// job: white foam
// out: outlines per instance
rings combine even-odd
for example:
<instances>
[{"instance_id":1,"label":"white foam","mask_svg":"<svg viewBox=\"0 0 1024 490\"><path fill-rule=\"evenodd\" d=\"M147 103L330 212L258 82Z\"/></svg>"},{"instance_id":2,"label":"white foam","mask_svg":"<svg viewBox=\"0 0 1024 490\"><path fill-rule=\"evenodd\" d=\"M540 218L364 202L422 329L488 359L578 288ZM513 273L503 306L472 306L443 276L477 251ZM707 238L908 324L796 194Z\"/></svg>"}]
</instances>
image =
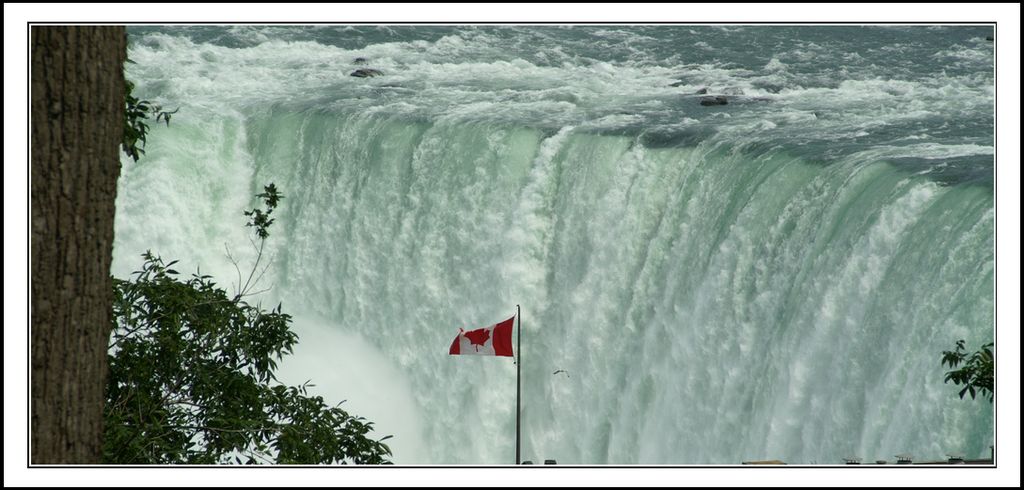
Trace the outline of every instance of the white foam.
<instances>
[{"instance_id":1,"label":"white foam","mask_svg":"<svg viewBox=\"0 0 1024 490\"><path fill-rule=\"evenodd\" d=\"M981 155L993 155L995 150L992 146L972 144L951 145L936 143L919 143L909 145L897 146L883 145L851 155L851 158L860 159L881 159L907 157L907 158L940 159Z\"/></svg>"},{"instance_id":2,"label":"white foam","mask_svg":"<svg viewBox=\"0 0 1024 490\"><path fill-rule=\"evenodd\" d=\"M298 386L310 380L314 386L308 389L310 396L323 396L325 405L334 406L341 402L340 407L351 415L365 417L375 425L366 437L378 440L389 434L395 436L384 442L392 450L393 456L390 460L397 464L419 464L442 463L423 438L421 415L423 411L412 396L409 381L399 367L383 353L357 333L344 331L330 321L313 317L298 315L293 318L292 329L299 337L293 353L280 361L277 376L280 381L289 386Z\"/></svg>"},{"instance_id":3,"label":"white foam","mask_svg":"<svg viewBox=\"0 0 1024 490\"><path fill-rule=\"evenodd\" d=\"M775 72L787 70L788 66L777 58L772 58L764 67L764 71Z\"/></svg>"},{"instance_id":4,"label":"white foam","mask_svg":"<svg viewBox=\"0 0 1024 490\"><path fill-rule=\"evenodd\" d=\"M452 118L469 121L548 127L591 124L607 129L617 114L637 114L648 125L671 125L684 117L714 124L748 112L778 125L772 114L792 109L843 112L825 123L793 119L778 129L781 136L818 135L821 139L841 141L873 120L930 121L937 118L953 118L992 103L991 70L955 75L938 74L933 79L882 79L863 72L865 60L856 53L840 52L851 66L837 87L822 87L799 68L823 56L832 57L834 46L801 41L794 49L776 54L760 68L713 62L695 63L684 56L654 59L648 49L659 44L648 35L621 29L595 29L592 40L597 43L620 41L636 55L622 61L595 60L574 54L549 34L539 35L547 45L536 45L537 39L511 37L485 31L461 31L431 40L383 42L348 50L311 41L282 41L274 36L297 37L280 30L239 27L232 34L244 42L241 48L195 43L185 37L162 33L149 33L136 41L129 55L139 64L129 66L129 77L139 80L139 93L167 104L242 111L279 103L317 111L393 113L416 119ZM711 111L699 111L695 99L688 104L683 96L704 87L718 94L742 94L766 99L759 104L730 105ZM984 57L988 45L973 47L955 46L934 56L960 60ZM352 78L355 57L369 58L369 66L384 71L384 77ZM621 129L629 129L634 122L621 118ZM681 88L668 86L681 78L686 82ZM510 38L524 45L507 46Z\"/></svg>"}]
</instances>

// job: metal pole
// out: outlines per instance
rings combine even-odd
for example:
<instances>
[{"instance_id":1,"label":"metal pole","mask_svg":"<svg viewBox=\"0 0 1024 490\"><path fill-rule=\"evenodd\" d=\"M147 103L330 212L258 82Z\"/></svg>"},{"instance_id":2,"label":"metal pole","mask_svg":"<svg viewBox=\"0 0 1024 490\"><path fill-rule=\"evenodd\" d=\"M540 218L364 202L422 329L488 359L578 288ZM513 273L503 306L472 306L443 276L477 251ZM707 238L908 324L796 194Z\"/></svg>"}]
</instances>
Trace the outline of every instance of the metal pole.
<instances>
[{"instance_id":1,"label":"metal pole","mask_svg":"<svg viewBox=\"0 0 1024 490\"><path fill-rule=\"evenodd\" d=\"M521 391L520 376L522 356L521 345L521 322L520 307L517 303L517 342L516 363L517 369L516 418L516 451L515 464L519 465L521 461L520 456L520 399Z\"/></svg>"}]
</instances>

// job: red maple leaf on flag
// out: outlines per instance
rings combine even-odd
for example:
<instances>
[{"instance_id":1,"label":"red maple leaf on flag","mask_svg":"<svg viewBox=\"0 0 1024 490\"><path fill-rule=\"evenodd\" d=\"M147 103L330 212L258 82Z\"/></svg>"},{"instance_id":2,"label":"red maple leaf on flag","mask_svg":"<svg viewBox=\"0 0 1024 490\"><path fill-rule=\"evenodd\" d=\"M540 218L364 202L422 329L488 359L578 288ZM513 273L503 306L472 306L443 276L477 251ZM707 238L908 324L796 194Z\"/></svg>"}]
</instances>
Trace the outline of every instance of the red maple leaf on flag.
<instances>
[{"instance_id":1,"label":"red maple leaf on flag","mask_svg":"<svg viewBox=\"0 0 1024 490\"><path fill-rule=\"evenodd\" d=\"M479 329L464 333L464 335L476 349L476 351L479 351L479 346L484 346L490 335L489 331L485 329Z\"/></svg>"}]
</instances>

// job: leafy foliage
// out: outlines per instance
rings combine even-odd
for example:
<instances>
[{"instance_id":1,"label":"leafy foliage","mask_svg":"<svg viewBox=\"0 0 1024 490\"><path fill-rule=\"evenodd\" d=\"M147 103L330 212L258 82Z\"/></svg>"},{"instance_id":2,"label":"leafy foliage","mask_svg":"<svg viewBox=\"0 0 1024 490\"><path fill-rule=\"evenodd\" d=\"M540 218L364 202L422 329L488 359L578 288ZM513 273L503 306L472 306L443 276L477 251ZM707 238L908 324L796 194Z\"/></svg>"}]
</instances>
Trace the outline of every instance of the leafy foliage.
<instances>
[{"instance_id":1,"label":"leafy foliage","mask_svg":"<svg viewBox=\"0 0 1024 490\"><path fill-rule=\"evenodd\" d=\"M255 227L257 235L260 239L266 239L269 235L266 229L274 222L270 215L284 196L280 195L274 184L271 183L264 187L264 193L258 194L256 197L263 199L267 209L266 211L256 208L244 212L243 214L251 219L246 226Z\"/></svg>"},{"instance_id":2,"label":"leafy foliage","mask_svg":"<svg viewBox=\"0 0 1024 490\"><path fill-rule=\"evenodd\" d=\"M168 126L172 115L178 112L179 108L172 111L163 111L161 106L147 100L140 100L133 95L134 83L125 79L126 86L125 97L125 119L122 143L122 150L137 163L141 155L145 153L144 149L149 128L147 122L150 117L154 117L157 123L164 121Z\"/></svg>"},{"instance_id":3,"label":"leafy foliage","mask_svg":"<svg viewBox=\"0 0 1024 490\"><path fill-rule=\"evenodd\" d=\"M294 388L281 385L274 376L278 361L291 352L298 336L290 330L291 316L281 312L281 304L269 312L244 302L244 289L231 298L207 276L197 272L186 279L167 262L147 251L141 270L134 272L131 280L114 279L114 326L109 353L110 376L106 394L103 458L105 463L130 464L298 463L387 464L391 451L382 441L366 437L374 424L334 406L327 406L321 397L307 395L308 382ZM271 184L260 196L275 207L281 197ZM267 227L257 227L265 240Z\"/></svg>"},{"instance_id":4,"label":"leafy foliage","mask_svg":"<svg viewBox=\"0 0 1024 490\"><path fill-rule=\"evenodd\" d=\"M948 365L951 369L963 364L963 367L947 372L945 376L945 383L952 381L957 385L965 385L958 394L962 400L968 391L974 400L978 391L992 403L994 398L994 361L992 350L994 343L983 344L980 350L968 355L965 349L965 341L961 339L956 344L956 351L943 351L942 366Z\"/></svg>"}]
</instances>

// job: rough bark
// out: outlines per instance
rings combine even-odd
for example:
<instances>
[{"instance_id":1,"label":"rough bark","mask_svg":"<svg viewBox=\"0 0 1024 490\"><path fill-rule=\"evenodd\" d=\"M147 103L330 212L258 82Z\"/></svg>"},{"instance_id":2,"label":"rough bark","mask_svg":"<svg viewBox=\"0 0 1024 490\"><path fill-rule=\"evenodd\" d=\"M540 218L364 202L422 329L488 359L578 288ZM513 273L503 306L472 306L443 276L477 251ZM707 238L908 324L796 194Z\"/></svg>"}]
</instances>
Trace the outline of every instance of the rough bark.
<instances>
[{"instance_id":1,"label":"rough bark","mask_svg":"<svg viewBox=\"0 0 1024 490\"><path fill-rule=\"evenodd\" d=\"M30 36L31 115L30 172L31 230L30 370L31 464L87 464L100 462L102 445L102 419L107 367L107 344L111 326L112 283L110 278L116 186L120 170L119 145L123 134L125 94L123 69L126 52L125 27L109 26L32 26Z\"/></svg>"}]
</instances>

